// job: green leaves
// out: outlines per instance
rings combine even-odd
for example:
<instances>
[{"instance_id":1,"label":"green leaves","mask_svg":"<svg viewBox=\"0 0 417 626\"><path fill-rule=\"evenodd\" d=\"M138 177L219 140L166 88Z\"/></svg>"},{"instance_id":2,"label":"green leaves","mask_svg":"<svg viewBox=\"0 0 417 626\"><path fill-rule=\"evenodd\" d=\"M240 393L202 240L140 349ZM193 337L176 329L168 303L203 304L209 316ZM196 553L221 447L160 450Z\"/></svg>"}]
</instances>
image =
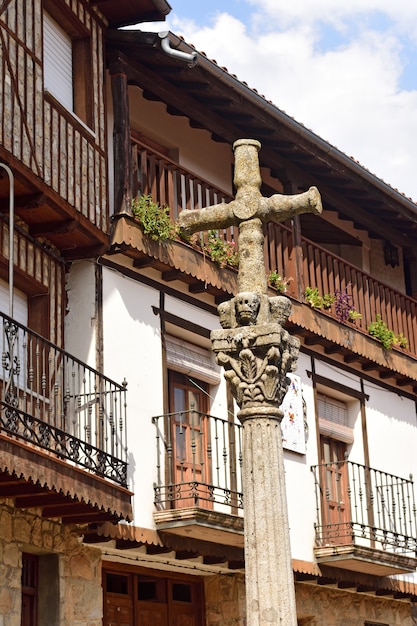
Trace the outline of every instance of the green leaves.
<instances>
[{"instance_id":1,"label":"green leaves","mask_svg":"<svg viewBox=\"0 0 417 626\"><path fill-rule=\"evenodd\" d=\"M157 203L154 202L151 195L144 195L134 200L132 204L132 211L134 216L139 220L142 225L144 234L148 235L153 240L158 241L173 240L176 236L176 230L170 219L169 215L170 211L169 207L162 207Z\"/></svg>"},{"instance_id":2,"label":"green leaves","mask_svg":"<svg viewBox=\"0 0 417 626\"><path fill-rule=\"evenodd\" d=\"M391 349L394 345L404 349L408 349L408 340L402 333L396 334L387 325L382 319L381 314L376 314L376 320L369 325L368 330L369 334L380 341L385 349Z\"/></svg>"}]
</instances>

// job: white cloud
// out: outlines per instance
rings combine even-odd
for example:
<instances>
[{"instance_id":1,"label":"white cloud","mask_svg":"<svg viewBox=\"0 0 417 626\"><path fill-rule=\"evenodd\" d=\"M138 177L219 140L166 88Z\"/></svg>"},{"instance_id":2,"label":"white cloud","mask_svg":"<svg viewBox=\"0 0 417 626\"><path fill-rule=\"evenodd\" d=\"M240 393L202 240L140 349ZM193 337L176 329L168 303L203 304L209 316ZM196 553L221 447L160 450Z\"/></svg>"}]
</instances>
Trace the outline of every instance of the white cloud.
<instances>
[{"instance_id":1,"label":"white cloud","mask_svg":"<svg viewBox=\"0 0 417 626\"><path fill-rule=\"evenodd\" d=\"M255 7L252 22L245 24L225 12L218 14L211 24L200 27L191 21L172 20L170 28L227 69L323 138L360 162L372 172L407 195L417 198L417 182L414 170L416 165L414 140L417 135L417 86L407 92L400 88L403 66L405 40L417 23L417 4L408 0L397 0L394 8L391 0L367 0L366 11L379 11L378 20L366 19L363 0L351 0L349 4L331 0L293 0L289 3L278 3L274 0L249 0ZM326 22L330 23L344 35L338 39L334 30L330 34L320 27Z\"/></svg>"}]
</instances>

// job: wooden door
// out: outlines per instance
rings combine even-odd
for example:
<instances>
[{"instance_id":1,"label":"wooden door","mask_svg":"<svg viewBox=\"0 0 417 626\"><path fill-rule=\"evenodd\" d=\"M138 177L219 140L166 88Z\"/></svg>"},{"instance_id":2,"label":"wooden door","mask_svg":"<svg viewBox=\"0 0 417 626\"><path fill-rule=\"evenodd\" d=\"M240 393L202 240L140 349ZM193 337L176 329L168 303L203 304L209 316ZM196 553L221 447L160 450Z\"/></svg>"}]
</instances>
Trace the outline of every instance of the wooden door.
<instances>
[{"instance_id":1,"label":"wooden door","mask_svg":"<svg viewBox=\"0 0 417 626\"><path fill-rule=\"evenodd\" d=\"M133 613L133 604L131 594L131 581L129 575L125 574L111 573L106 573L104 579L104 587L105 591L104 600L104 611L103 626L134 626Z\"/></svg>"},{"instance_id":2,"label":"wooden door","mask_svg":"<svg viewBox=\"0 0 417 626\"><path fill-rule=\"evenodd\" d=\"M137 574L114 571L104 571L103 583L104 589L104 613L103 626L202 626L203 620L204 595L202 581L189 577L183 577L167 578L149 571L145 573Z\"/></svg>"},{"instance_id":3,"label":"wooden door","mask_svg":"<svg viewBox=\"0 0 417 626\"><path fill-rule=\"evenodd\" d=\"M348 491L348 478L346 458L346 445L342 442L329 437L321 436L321 480L322 512L323 539L325 544L345 545L351 543L352 539L351 535L350 510Z\"/></svg>"},{"instance_id":4,"label":"wooden door","mask_svg":"<svg viewBox=\"0 0 417 626\"><path fill-rule=\"evenodd\" d=\"M201 606L200 587L195 584L183 581L175 580L168 580L168 586L169 608L169 626L200 626L201 622Z\"/></svg>"},{"instance_id":5,"label":"wooden door","mask_svg":"<svg viewBox=\"0 0 417 626\"><path fill-rule=\"evenodd\" d=\"M210 493L211 471L208 452L209 442L209 419L207 413L207 401L208 393L207 386L202 381L193 381L184 375L171 371L169 377L170 395L171 437L173 448L172 468L173 482L173 503L175 508L197 506L204 508L211 508Z\"/></svg>"},{"instance_id":6,"label":"wooden door","mask_svg":"<svg viewBox=\"0 0 417 626\"><path fill-rule=\"evenodd\" d=\"M22 574L21 578L22 588L21 615L21 626L36 626L37 622L37 603L38 581L38 557L35 555L24 553L22 555Z\"/></svg>"},{"instance_id":7,"label":"wooden door","mask_svg":"<svg viewBox=\"0 0 417 626\"><path fill-rule=\"evenodd\" d=\"M111 597L107 596L104 609L104 618L103 622L105 626L133 626L132 608L129 602L122 601L118 598Z\"/></svg>"},{"instance_id":8,"label":"wooden door","mask_svg":"<svg viewBox=\"0 0 417 626\"><path fill-rule=\"evenodd\" d=\"M166 579L161 577L145 576L137 576L136 581L136 619L135 626L201 626L201 610L202 604L200 584L181 580Z\"/></svg>"}]
</instances>

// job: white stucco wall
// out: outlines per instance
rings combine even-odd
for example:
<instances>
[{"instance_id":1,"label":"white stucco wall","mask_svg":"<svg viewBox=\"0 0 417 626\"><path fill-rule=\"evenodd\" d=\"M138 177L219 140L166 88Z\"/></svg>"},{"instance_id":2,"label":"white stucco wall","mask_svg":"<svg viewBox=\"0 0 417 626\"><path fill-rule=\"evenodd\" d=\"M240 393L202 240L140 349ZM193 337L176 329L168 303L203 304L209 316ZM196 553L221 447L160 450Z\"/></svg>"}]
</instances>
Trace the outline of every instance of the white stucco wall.
<instances>
[{"instance_id":1,"label":"white stucco wall","mask_svg":"<svg viewBox=\"0 0 417 626\"><path fill-rule=\"evenodd\" d=\"M364 381L364 393L370 397L365 403L366 425L368 437L370 467L407 480L410 474L416 476L417 466L415 451L417 444L416 415L415 402L370 382ZM305 455L300 455L284 450L289 521L291 534L292 558L309 561L314 560L313 552L314 540L314 524L316 520L316 507L314 477L310 468L319 462L312 379L306 373L311 370L311 360L301 352L296 373L302 378L303 397L306 403L309 432ZM359 399L344 397L348 407L348 424L353 430L353 443L348 446L348 456L350 462L365 465L364 443ZM360 378L353 373L342 370L316 358L315 363L316 374L354 390L361 392ZM331 386L327 392L332 395Z\"/></svg>"},{"instance_id":2,"label":"white stucco wall","mask_svg":"<svg viewBox=\"0 0 417 626\"><path fill-rule=\"evenodd\" d=\"M153 485L157 477L156 434L151 417L163 414L163 373L159 315L154 314L152 307L160 307L159 291L103 266L103 301L104 369L106 376L120 383L126 378L128 382L128 418L129 486L134 492L134 522L136 526L153 527L154 497ZM370 397L365 403L366 423L371 468L404 478L417 474L417 463L415 455L417 440L415 402L365 379L363 392ZM316 506L314 477L310 467L318 463L317 437L312 377L308 376L312 368L310 357L301 352L296 373L301 377L309 430L305 455L284 450L289 519L293 559L313 561L314 525L316 518ZM66 319L66 335L67 349L83 360L94 366L96 342L95 267L93 262L74 263L67 280L68 300L68 313ZM208 329L219 328L217 316L171 295L165 295L165 311ZM348 408L348 420L353 432L353 443L348 446L349 461L365 464L363 433L359 399L346 397ZM314 364L316 374L356 391L361 392L360 377L352 371L348 372L316 358ZM210 387L210 414L225 418L227 414L225 379L220 375L219 384ZM171 326L168 331L205 348L210 348L210 340Z\"/></svg>"},{"instance_id":3,"label":"white stucco wall","mask_svg":"<svg viewBox=\"0 0 417 626\"><path fill-rule=\"evenodd\" d=\"M140 89L136 87L129 87L129 103L132 128L167 148L179 150L179 164L197 174L222 190L231 193L231 184L233 156L231 147L226 144L212 141L211 134L204 130L191 128L187 119L181 116L173 116L167 113L165 105L145 100Z\"/></svg>"},{"instance_id":4,"label":"white stucco wall","mask_svg":"<svg viewBox=\"0 0 417 626\"><path fill-rule=\"evenodd\" d=\"M67 300L67 310L65 318L65 350L92 367L96 368L96 330L95 326L96 318L95 266L94 261L88 261L73 262L67 276L66 284Z\"/></svg>"},{"instance_id":5,"label":"white stucco wall","mask_svg":"<svg viewBox=\"0 0 417 626\"><path fill-rule=\"evenodd\" d=\"M125 377L128 384L127 401L129 466L128 470L129 488L134 492L133 505L135 526L153 527L153 484L156 479L156 446L155 429L151 420L152 416L163 414L162 379L162 358L160 342L159 317L155 316L151 307L158 306L159 294L156 290L141 284L105 267L103 273L104 340L104 359L106 375L120 383Z\"/></svg>"},{"instance_id":6,"label":"white stucco wall","mask_svg":"<svg viewBox=\"0 0 417 626\"><path fill-rule=\"evenodd\" d=\"M370 463L373 467L404 478L408 478L410 474L417 475L417 461L415 452L417 444L416 419L416 411L415 402L383 389L378 389L372 384L365 384L365 391L369 396L369 400L366 404L367 425L370 454Z\"/></svg>"}]
</instances>

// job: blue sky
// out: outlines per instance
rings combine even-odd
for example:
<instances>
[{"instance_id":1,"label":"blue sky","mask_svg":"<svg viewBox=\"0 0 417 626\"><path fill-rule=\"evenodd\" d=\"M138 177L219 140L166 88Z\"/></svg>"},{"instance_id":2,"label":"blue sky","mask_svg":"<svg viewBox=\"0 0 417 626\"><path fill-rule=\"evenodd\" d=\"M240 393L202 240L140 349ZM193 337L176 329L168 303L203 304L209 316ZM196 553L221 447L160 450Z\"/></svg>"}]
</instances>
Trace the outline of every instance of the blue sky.
<instances>
[{"instance_id":1,"label":"blue sky","mask_svg":"<svg viewBox=\"0 0 417 626\"><path fill-rule=\"evenodd\" d=\"M359 162L372 172L403 193L417 201L416 147L417 133L417 0L350 0L348 4L335 0L291 0L285 3L274 0L169 0L173 9L165 24L161 23L148 29L171 30L244 81L271 100L281 109Z\"/></svg>"}]
</instances>

